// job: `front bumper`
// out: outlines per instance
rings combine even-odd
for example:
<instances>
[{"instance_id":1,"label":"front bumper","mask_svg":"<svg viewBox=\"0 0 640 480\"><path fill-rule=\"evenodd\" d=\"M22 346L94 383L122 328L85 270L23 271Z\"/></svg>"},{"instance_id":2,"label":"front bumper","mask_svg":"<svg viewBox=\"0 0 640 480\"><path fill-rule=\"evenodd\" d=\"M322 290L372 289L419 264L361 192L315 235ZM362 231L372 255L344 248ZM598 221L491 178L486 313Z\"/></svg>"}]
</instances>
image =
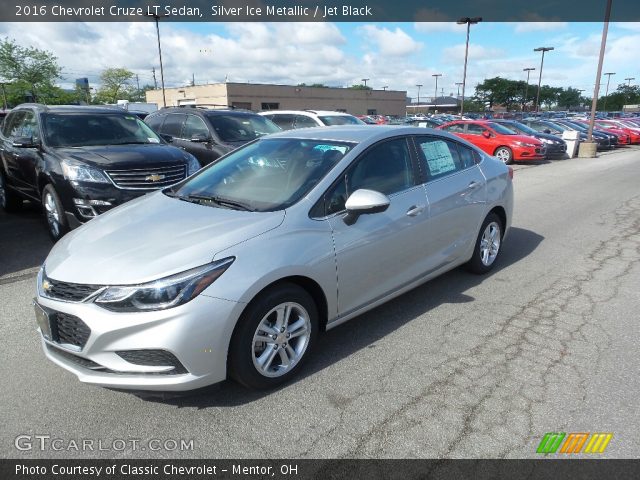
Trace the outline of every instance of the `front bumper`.
<instances>
[{"instance_id":1,"label":"front bumper","mask_svg":"<svg viewBox=\"0 0 640 480\"><path fill-rule=\"evenodd\" d=\"M535 160L541 160L545 158L546 153L546 149L544 146L538 147L518 147L513 147L514 161Z\"/></svg>"},{"instance_id":2,"label":"front bumper","mask_svg":"<svg viewBox=\"0 0 640 480\"><path fill-rule=\"evenodd\" d=\"M202 294L186 304L166 310L134 313L113 313L92 303L73 303L50 299L38 295L35 302L49 311L58 312L76 317L82 321L90 331L87 341L80 345L70 345L55 338L45 339L39 327L44 353L51 361L74 374L83 382L112 388L141 390L174 391L190 390L222 381L226 378L226 364L229 341L243 304L206 296ZM137 361L136 351L166 351L169 358L174 357L182 368L172 372L166 366L145 364ZM132 361L125 361L121 352L134 352L124 356Z\"/></svg>"}]
</instances>

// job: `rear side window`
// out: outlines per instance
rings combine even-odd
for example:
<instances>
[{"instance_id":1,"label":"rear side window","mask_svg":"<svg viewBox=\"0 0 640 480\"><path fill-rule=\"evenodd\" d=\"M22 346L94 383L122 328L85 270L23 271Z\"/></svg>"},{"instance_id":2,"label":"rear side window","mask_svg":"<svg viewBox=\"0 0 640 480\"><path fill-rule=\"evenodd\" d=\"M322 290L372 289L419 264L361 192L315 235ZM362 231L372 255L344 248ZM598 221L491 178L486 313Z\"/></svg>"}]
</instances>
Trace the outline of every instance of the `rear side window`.
<instances>
[{"instance_id":1,"label":"rear side window","mask_svg":"<svg viewBox=\"0 0 640 480\"><path fill-rule=\"evenodd\" d=\"M3 130L2 132L5 137L12 137L16 136L14 132L20 123L22 119L26 113L25 111L19 111L14 113L10 113L5 120L3 126Z\"/></svg>"},{"instance_id":2,"label":"rear side window","mask_svg":"<svg viewBox=\"0 0 640 480\"><path fill-rule=\"evenodd\" d=\"M443 127L443 130L453 133L464 133L464 124L454 124Z\"/></svg>"},{"instance_id":3,"label":"rear side window","mask_svg":"<svg viewBox=\"0 0 640 480\"><path fill-rule=\"evenodd\" d=\"M449 140L432 137L418 137L416 140L421 163L424 169L427 174L428 180L438 179L473 166L475 163L473 152L469 149Z\"/></svg>"},{"instance_id":4,"label":"rear side window","mask_svg":"<svg viewBox=\"0 0 640 480\"><path fill-rule=\"evenodd\" d=\"M183 133L183 137L187 139L198 138L204 139L210 137L209 131L206 125L202 119L194 115L188 115L187 119L184 126Z\"/></svg>"},{"instance_id":5,"label":"rear side window","mask_svg":"<svg viewBox=\"0 0 640 480\"><path fill-rule=\"evenodd\" d=\"M278 114L276 115L266 115L264 116L270 120L283 130L290 130L294 128L294 115L286 114Z\"/></svg>"},{"instance_id":6,"label":"rear side window","mask_svg":"<svg viewBox=\"0 0 640 480\"><path fill-rule=\"evenodd\" d=\"M486 129L485 127L479 124L471 123L473 124L468 124L467 129L467 133L471 135L481 135Z\"/></svg>"},{"instance_id":7,"label":"rear side window","mask_svg":"<svg viewBox=\"0 0 640 480\"><path fill-rule=\"evenodd\" d=\"M183 125L186 119L186 114L168 114L166 119L162 127L162 133L165 134L170 135L173 137L182 138L182 133Z\"/></svg>"},{"instance_id":8,"label":"rear side window","mask_svg":"<svg viewBox=\"0 0 640 480\"><path fill-rule=\"evenodd\" d=\"M313 118L302 115L297 115L295 119L295 128L299 129L300 128L311 128L320 126L318 124Z\"/></svg>"}]
</instances>

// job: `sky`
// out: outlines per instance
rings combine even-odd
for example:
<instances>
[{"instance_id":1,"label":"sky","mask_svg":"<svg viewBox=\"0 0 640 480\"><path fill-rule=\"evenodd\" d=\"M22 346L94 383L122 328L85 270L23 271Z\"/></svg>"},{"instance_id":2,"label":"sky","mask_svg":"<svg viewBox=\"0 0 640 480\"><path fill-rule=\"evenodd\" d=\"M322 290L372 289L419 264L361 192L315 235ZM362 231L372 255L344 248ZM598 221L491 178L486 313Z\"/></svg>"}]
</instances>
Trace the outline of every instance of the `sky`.
<instances>
[{"instance_id":1,"label":"sky","mask_svg":"<svg viewBox=\"0 0 640 480\"><path fill-rule=\"evenodd\" d=\"M443 74L438 79L438 94L457 94L456 82L462 82L466 27L450 23L161 23L160 27L166 87L189 85L193 74L196 83L237 82L288 84L315 83L342 87L362 83L363 78L369 79L367 84L376 89L386 86L391 90L406 90L409 97L416 97L419 83L421 97L434 96L435 74ZM593 93L603 23L483 23L472 25L467 76L467 92L484 79L498 76L515 80L526 80L523 68L532 67L530 83L537 84L541 55L532 49L543 46L556 48L545 55L542 84L583 89L589 98ZM158 84L160 79L155 26L153 22L129 23L0 23L0 37L11 37L24 46L32 46L54 52L64 70L60 86L71 87L76 77L88 77L91 85L97 86L100 72L107 67L124 67L139 75L140 86L153 83L152 68L156 68ZM629 77L636 77L632 84L640 84L640 23L614 23L610 25L603 72L616 72L611 81L610 91Z\"/></svg>"}]
</instances>

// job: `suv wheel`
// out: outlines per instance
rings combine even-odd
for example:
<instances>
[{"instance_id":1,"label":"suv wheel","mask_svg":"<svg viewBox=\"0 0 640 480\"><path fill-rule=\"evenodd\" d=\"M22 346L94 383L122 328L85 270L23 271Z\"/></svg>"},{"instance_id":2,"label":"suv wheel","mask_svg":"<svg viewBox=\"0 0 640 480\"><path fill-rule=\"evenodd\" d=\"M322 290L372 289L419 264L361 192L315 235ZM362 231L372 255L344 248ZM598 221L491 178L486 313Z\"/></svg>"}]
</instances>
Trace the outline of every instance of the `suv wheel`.
<instances>
[{"instance_id":1,"label":"suv wheel","mask_svg":"<svg viewBox=\"0 0 640 480\"><path fill-rule=\"evenodd\" d=\"M53 241L57 241L69 231L69 229L62 204L55 190L51 184L47 184L43 190L42 197L42 204L44 209L48 227L49 234Z\"/></svg>"},{"instance_id":2,"label":"suv wheel","mask_svg":"<svg viewBox=\"0 0 640 480\"><path fill-rule=\"evenodd\" d=\"M290 379L308 356L318 330L318 315L315 302L307 292L297 285L287 283L275 286L265 291L250 304L241 317L231 340L228 358L230 376L245 386L255 389L272 388Z\"/></svg>"},{"instance_id":3,"label":"suv wheel","mask_svg":"<svg viewBox=\"0 0 640 480\"><path fill-rule=\"evenodd\" d=\"M17 211L21 208L22 204L22 200L16 193L9 189L6 182L6 178L2 170L0 168L0 208L4 209L7 212L13 212Z\"/></svg>"}]
</instances>

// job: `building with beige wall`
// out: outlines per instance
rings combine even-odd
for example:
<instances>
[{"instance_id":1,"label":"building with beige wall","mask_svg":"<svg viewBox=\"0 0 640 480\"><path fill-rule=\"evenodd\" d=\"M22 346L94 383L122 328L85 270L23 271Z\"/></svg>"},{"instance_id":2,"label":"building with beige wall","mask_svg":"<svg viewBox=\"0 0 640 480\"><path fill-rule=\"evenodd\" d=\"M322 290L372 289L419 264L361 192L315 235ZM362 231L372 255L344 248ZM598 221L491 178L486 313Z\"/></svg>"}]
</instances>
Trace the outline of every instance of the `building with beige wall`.
<instances>
[{"instance_id":1,"label":"building with beige wall","mask_svg":"<svg viewBox=\"0 0 640 480\"><path fill-rule=\"evenodd\" d=\"M307 109L343 111L355 115L377 114L405 116L407 99L405 91L373 90L363 90L347 88L319 87L239 83L217 83L173 88L165 88L166 106L173 106L194 104L203 105L226 105L255 111L272 110L300 110ZM147 102L156 103L162 108L163 102L162 90L150 90L145 93Z\"/></svg>"}]
</instances>

